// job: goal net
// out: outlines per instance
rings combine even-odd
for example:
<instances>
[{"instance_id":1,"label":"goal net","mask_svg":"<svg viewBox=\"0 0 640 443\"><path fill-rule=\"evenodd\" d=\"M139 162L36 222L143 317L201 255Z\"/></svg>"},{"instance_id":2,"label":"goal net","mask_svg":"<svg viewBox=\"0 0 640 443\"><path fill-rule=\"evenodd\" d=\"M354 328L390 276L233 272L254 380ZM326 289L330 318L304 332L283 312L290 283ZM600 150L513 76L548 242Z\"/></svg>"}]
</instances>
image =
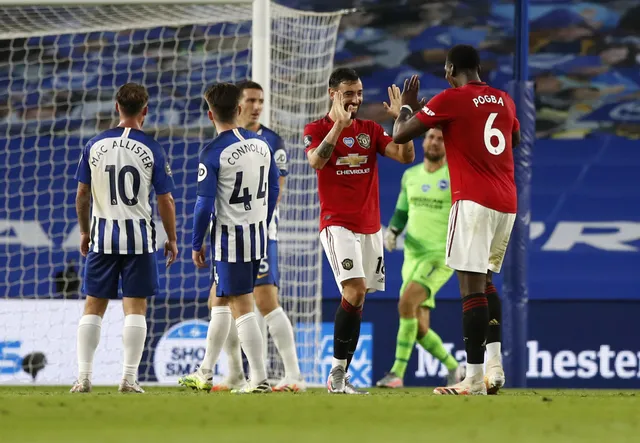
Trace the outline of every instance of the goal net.
<instances>
[{"instance_id":1,"label":"goal net","mask_svg":"<svg viewBox=\"0 0 640 443\"><path fill-rule=\"evenodd\" d=\"M143 128L160 142L168 155L174 178L180 258L169 270L160 269L161 294L149 302L147 343L139 375L141 382L174 383L180 375L193 370L203 357L208 316L209 272L197 271L191 261L190 245L199 149L215 135L202 96L207 86L215 82L235 82L252 77L252 2L224 1L148 4L147 0L114 5L68 2L62 6L0 1L0 176L3 182L0 209L0 383L17 383L34 380L39 383L69 384L76 375L75 333L82 310L81 287L83 260L79 253L79 232L75 211L76 182L73 178L82 146L89 138L118 123L114 107L115 90L127 81L145 84L150 94L149 111ZM320 383L319 355L321 344L321 249L317 238L318 212L316 176L307 163L301 138L305 123L321 117L327 109L326 86L332 65L341 13L322 14L302 12L271 3L270 126L283 137L289 159L289 173L280 206L279 255L281 303L294 325L302 369L309 383ZM94 363L94 384L114 384L120 379L122 310L119 301L112 301L103 323L101 340ZM269 352L270 377L282 376L281 364L271 342ZM226 360L223 355L216 370L220 377L226 372ZM166 237L159 222L157 243L160 247Z\"/></svg>"}]
</instances>

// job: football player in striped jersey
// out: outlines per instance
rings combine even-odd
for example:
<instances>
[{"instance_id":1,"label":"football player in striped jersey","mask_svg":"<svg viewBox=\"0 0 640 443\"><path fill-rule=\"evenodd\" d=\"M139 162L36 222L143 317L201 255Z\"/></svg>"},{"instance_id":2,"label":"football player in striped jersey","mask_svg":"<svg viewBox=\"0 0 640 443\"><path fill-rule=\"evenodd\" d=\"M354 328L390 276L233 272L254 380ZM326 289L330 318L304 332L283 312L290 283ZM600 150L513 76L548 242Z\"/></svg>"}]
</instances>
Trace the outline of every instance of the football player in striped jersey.
<instances>
[{"instance_id":1,"label":"football player in striped jersey","mask_svg":"<svg viewBox=\"0 0 640 443\"><path fill-rule=\"evenodd\" d=\"M236 387L235 392L250 393L272 392L266 376L263 339L254 310L253 292L261 260L267 257L268 226L273 216L279 192L279 171L266 139L237 125L241 91L235 84L223 83L210 87L204 94L209 107L208 115L215 125L218 136L201 151L198 173L198 195L194 212L193 245L193 261L199 269L207 267L203 242L210 222L213 269L213 286L216 296L212 301L211 317L207 338L207 348L203 363L194 376L203 383L210 383L213 368L234 320L240 344L249 362L251 383Z\"/></svg>"},{"instance_id":2,"label":"football player in striped jersey","mask_svg":"<svg viewBox=\"0 0 640 443\"><path fill-rule=\"evenodd\" d=\"M79 323L77 337L78 379L70 391L75 393L91 391L91 380L94 355L100 339L101 324L109 299L117 297L119 281L122 277L123 304L125 315L123 334L124 354L123 376L119 388L120 392L144 393L137 381L137 373L143 350L147 328L146 321L147 299L158 292L158 274L156 256L157 237L149 199L152 188L156 191L159 212L168 238L163 247L168 266L174 262L178 254L174 200L171 193L174 187L171 171L163 149L159 143L141 130L147 111L148 93L142 85L127 83L120 88L116 97L116 109L120 117L119 125L100 134L89 141L82 151L76 175L78 182L76 207L81 234L81 254L86 257L83 291L87 296L83 315Z\"/></svg>"},{"instance_id":3,"label":"football player in striped jersey","mask_svg":"<svg viewBox=\"0 0 640 443\"><path fill-rule=\"evenodd\" d=\"M264 319L284 366L284 376L272 390L280 392L297 392L306 390L306 385L300 371L294 334L291 322L279 303L278 296L279 279L277 235L279 213L277 205L272 219L268 226L267 257L262 259L255 285L254 294L256 305ZM264 137L270 147L280 173L279 182L280 187L279 202L286 175L288 174L287 157L283 140L277 133L259 122L264 106L264 93L260 84L252 81L244 81L238 85L241 91L239 125ZM236 328L232 323L229 335L223 348L228 358L228 376L218 384L212 386L213 391L223 391L233 389L246 382L242 362L242 357Z\"/></svg>"}]
</instances>

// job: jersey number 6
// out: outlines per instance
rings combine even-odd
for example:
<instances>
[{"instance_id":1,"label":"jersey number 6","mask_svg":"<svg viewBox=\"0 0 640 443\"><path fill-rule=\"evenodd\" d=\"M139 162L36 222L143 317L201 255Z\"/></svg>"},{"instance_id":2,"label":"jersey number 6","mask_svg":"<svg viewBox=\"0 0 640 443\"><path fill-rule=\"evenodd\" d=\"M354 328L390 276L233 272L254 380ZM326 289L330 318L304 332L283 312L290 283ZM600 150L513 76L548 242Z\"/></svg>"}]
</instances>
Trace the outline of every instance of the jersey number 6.
<instances>
[{"instance_id":1,"label":"jersey number 6","mask_svg":"<svg viewBox=\"0 0 640 443\"><path fill-rule=\"evenodd\" d=\"M251 210L251 202L253 197L249 192L249 187L242 187L243 175L243 171L238 171L236 174L236 178L233 191L229 201L230 204L244 204L244 209L247 211ZM256 196L257 199L264 199L266 195L266 189L267 185L264 180L264 172L265 166L260 166L260 178L258 184L258 188ZM242 195L239 194L242 188Z\"/></svg>"},{"instance_id":2,"label":"jersey number 6","mask_svg":"<svg viewBox=\"0 0 640 443\"><path fill-rule=\"evenodd\" d=\"M484 129L484 141L486 149L493 155L499 155L504 151L506 146L506 142L504 134L498 129L492 127L495 120L499 113L491 113L488 118L485 124ZM493 145L493 137L497 138L497 145Z\"/></svg>"}]
</instances>

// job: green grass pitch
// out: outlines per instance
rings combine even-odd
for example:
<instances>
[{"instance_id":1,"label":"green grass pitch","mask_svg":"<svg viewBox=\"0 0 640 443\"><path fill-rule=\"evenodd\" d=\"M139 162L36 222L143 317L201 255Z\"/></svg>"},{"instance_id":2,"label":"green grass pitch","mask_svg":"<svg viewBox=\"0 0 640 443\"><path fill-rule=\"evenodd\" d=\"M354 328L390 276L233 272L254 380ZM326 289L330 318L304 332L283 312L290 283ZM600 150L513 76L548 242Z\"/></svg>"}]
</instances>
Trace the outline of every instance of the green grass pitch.
<instances>
[{"instance_id":1,"label":"green grass pitch","mask_svg":"<svg viewBox=\"0 0 640 443\"><path fill-rule=\"evenodd\" d=\"M535 390L505 390L495 397L440 397L432 395L430 389L373 390L370 396L329 395L320 388L303 394L276 393L263 395L208 394L170 388L148 388L146 395L122 395L114 388L96 388L92 394L70 394L67 387L0 387L0 443L104 442L137 443L186 442L238 442L263 443L280 442L321 443L418 442L565 443L578 442L619 443L640 441L640 393L633 391Z\"/></svg>"}]
</instances>

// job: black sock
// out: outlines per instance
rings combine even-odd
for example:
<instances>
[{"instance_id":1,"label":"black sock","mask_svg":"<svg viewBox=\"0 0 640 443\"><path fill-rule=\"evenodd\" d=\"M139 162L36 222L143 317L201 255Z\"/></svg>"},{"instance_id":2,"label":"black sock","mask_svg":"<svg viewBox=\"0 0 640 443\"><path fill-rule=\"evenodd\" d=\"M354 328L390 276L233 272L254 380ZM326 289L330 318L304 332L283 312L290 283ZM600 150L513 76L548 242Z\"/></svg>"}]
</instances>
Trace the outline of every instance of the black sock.
<instances>
[{"instance_id":1,"label":"black sock","mask_svg":"<svg viewBox=\"0 0 640 443\"><path fill-rule=\"evenodd\" d=\"M341 303L336 312L334 326L334 358L342 360L347 360L348 358L350 343L354 334L354 330L360 321L360 309L351 305L346 299L342 298Z\"/></svg>"},{"instance_id":2,"label":"black sock","mask_svg":"<svg viewBox=\"0 0 640 443\"><path fill-rule=\"evenodd\" d=\"M484 363L485 344L489 325L489 311L487 298L484 293L476 293L465 296L462 300L463 312L463 331L468 364L480 364Z\"/></svg>"},{"instance_id":3,"label":"black sock","mask_svg":"<svg viewBox=\"0 0 640 443\"><path fill-rule=\"evenodd\" d=\"M352 360L358 344L361 326L362 318L362 306L358 309L359 313L356 323L356 327L355 325L349 346L347 358L347 365L345 370L349 370L348 369Z\"/></svg>"},{"instance_id":4,"label":"black sock","mask_svg":"<svg viewBox=\"0 0 640 443\"><path fill-rule=\"evenodd\" d=\"M487 336L487 344L497 342L501 342L501 301L497 292L497 290L493 284L488 284L485 289L485 293L488 302L489 316L489 324Z\"/></svg>"}]
</instances>

